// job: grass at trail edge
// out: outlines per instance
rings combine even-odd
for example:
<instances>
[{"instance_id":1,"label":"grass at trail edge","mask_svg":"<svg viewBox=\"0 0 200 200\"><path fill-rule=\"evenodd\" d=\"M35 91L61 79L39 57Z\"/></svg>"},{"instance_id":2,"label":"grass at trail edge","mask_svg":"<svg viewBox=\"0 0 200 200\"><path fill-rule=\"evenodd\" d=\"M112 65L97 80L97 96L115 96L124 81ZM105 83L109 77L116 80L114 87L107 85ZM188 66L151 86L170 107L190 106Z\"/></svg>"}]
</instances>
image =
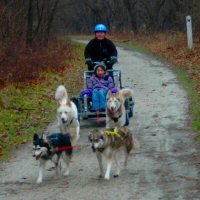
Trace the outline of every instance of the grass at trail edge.
<instances>
[{"instance_id":1,"label":"grass at trail edge","mask_svg":"<svg viewBox=\"0 0 200 200\"><path fill-rule=\"evenodd\" d=\"M41 73L40 81L36 80L34 84L25 83L21 84L15 84L9 85L4 88L0 90L0 157L0 161L7 159L12 151L21 145L32 139L34 133L42 132L45 128L51 121L56 119L56 102L54 99L54 94L56 89L58 85L63 84L65 85L68 91L70 97L78 95L83 87L83 78L84 64L83 57L84 45L78 44L73 42L73 46L75 47L73 51L74 57L72 60L66 60L66 66L64 66L62 70L57 72L53 71L45 71Z\"/></svg>"}]
</instances>

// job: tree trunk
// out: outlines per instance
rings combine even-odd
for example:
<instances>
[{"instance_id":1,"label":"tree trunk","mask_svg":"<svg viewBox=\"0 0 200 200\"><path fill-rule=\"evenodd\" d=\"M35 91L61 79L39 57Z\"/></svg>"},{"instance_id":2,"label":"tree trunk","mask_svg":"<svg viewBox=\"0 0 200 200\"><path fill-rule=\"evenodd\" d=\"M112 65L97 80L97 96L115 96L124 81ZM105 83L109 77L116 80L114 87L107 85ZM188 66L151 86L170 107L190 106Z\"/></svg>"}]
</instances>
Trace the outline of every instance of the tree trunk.
<instances>
[{"instance_id":1,"label":"tree trunk","mask_svg":"<svg viewBox=\"0 0 200 200\"><path fill-rule=\"evenodd\" d=\"M134 32L135 33L137 34L138 33L138 29L136 15L136 11L135 7L137 3L137 0L132 1L128 0L124 0L124 2L123 0L124 4L126 7L129 13L131 22L131 26Z\"/></svg>"},{"instance_id":2,"label":"tree trunk","mask_svg":"<svg viewBox=\"0 0 200 200\"><path fill-rule=\"evenodd\" d=\"M31 44L33 40L33 0L29 0L28 14L27 29L26 43L29 44Z\"/></svg>"},{"instance_id":3,"label":"tree trunk","mask_svg":"<svg viewBox=\"0 0 200 200\"><path fill-rule=\"evenodd\" d=\"M51 29L55 14L59 0L56 0L54 4L51 12L48 18L47 26L46 33L47 31L46 40L47 42L50 36L50 33Z\"/></svg>"}]
</instances>

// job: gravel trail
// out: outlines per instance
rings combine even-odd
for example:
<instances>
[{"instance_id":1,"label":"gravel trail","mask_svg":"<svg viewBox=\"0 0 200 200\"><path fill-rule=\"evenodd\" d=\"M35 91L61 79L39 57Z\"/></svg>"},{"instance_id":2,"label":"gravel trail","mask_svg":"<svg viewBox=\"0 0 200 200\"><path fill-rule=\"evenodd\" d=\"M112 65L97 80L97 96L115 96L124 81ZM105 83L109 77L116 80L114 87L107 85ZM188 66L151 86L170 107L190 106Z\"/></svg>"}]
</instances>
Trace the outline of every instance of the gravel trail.
<instances>
[{"instance_id":1,"label":"gravel trail","mask_svg":"<svg viewBox=\"0 0 200 200\"><path fill-rule=\"evenodd\" d=\"M199 145L194 142L194 135L191 129L191 117L189 113L189 103L187 94L179 82L175 74L168 64L147 55L124 49L118 47L119 55L119 62L115 67L122 69L122 80L124 86L128 86L134 89L135 101L135 105L134 116L131 120L130 127L139 141L141 146L129 159L128 165L126 169L122 169L120 177L116 178L112 178L108 181L97 178L99 171L96 158L90 147L88 140L88 131L98 124L94 121L81 121L81 136L79 142L83 147L74 151L69 177L54 178L53 165L49 162L44 173L44 180L42 184L36 184L36 180L38 173L38 164L32 157L32 143L28 143L19 148L15 153L15 157L0 165L0 199L5 200L58 200L65 199L78 200L82 199L87 200L159 200L200 200L200 164ZM52 122L48 127L49 134L57 130L56 122ZM113 164L112 175L115 166ZM102 127L106 124L102 123Z\"/></svg>"}]
</instances>

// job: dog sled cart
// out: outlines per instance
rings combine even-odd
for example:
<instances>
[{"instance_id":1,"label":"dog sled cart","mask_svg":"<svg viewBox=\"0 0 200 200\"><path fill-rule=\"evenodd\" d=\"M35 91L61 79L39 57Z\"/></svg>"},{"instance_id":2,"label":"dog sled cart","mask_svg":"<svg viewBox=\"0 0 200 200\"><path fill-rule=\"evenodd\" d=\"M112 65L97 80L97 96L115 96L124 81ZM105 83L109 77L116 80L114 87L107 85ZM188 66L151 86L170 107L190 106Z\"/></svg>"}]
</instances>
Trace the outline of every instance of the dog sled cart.
<instances>
[{"instance_id":1,"label":"dog sled cart","mask_svg":"<svg viewBox=\"0 0 200 200\"><path fill-rule=\"evenodd\" d=\"M97 119L99 125L100 121L101 116L102 117L106 117L106 113L105 111L101 111L95 112L97 111L92 110L92 100L91 96L86 95L82 96L81 95L78 97L72 97L72 99L71 99L76 105L78 110L79 116L79 118L84 120L91 119ZM111 76L112 76L114 81L115 87L116 88L119 90L123 88L121 76L121 70L115 69L113 70L107 70ZM126 118L126 125L130 124L129 123L129 118L133 117L134 101L134 100L131 96L130 98L125 100ZM84 71L84 89L87 89L87 86L91 77L93 73L93 71Z\"/></svg>"}]
</instances>

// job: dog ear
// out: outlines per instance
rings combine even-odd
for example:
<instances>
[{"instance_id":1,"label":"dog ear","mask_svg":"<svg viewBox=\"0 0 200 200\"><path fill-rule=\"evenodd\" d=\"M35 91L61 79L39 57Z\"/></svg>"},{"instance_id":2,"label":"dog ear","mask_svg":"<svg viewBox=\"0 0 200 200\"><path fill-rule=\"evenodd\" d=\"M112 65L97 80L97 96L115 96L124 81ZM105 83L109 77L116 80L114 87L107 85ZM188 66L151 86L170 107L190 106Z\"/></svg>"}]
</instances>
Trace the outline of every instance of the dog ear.
<instances>
[{"instance_id":1,"label":"dog ear","mask_svg":"<svg viewBox=\"0 0 200 200\"><path fill-rule=\"evenodd\" d=\"M42 137L40 137L44 140L43 141L47 143L47 138L45 133L42 133Z\"/></svg>"},{"instance_id":2,"label":"dog ear","mask_svg":"<svg viewBox=\"0 0 200 200\"><path fill-rule=\"evenodd\" d=\"M33 137L34 142L35 141L39 139L39 138L38 134L35 133Z\"/></svg>"},{"instance_id":3,"label":"dog ear","mask_svg":"<svg viewBox=\"0 0 200 200\"><path fill-rule=\"evenodd\" d=\"M68 99L64 98L58 101L59 105L66 105L67 104L67 100Z\"/></svg>"},{"instance_id":4,"label":"dog ear","mask_svg":"<svg viewBox=\"0 0 200 200\"><path fill-rule=\"evenodd\" d=\"M88 139L91 143L92 140L91 135L93 133L89 132Z\"/></svg>"},{"instance_id":5,"label":"dog ear","mask_svg":"<svg viewBox=\"0 0 200 200\"><path fill-rule=\"evenodd\" d=\"M104 131L101 131L100 139L105 140L105 135Z\"/></svg>"},{"instance_id":6,"label":"dog ear","mask_svg":"<svg viewBox=\"0 0 200 200\"><path fill-rule=\"evenodd\" d=\"M109 90L106 97L108 99L111 95L112 94L111 90Z\"/></svg>"},{"instance_id":7,"label":"dog ear","mask_svg":"<svg viewBox=\"0 0 200 200\"><path fill-rule=\"evenodd\" d=\"M120 92L119 91L115 93L115 95L117 98L120 97Z\"/></svg>"},{"instance_id":8,"label":"dog ear","mask_svg":"<svg viewBox=\"0 0 200 200\"><path fill-rule=\"evenodd\" d=\"M67 101L67 103L66 104L70 107L72 107L72 105L71 101Z\"/></svg>"},{"instance_id":9,"label":"dog ear","mask_svg":"<svg viewBox=\"0 0 200 200\"><path fill-rule=\"evenodd\" d=\"M105 140L105 136L103 134L102 136L101 134L100 139Z\"/></svg>"}]
</instances>

